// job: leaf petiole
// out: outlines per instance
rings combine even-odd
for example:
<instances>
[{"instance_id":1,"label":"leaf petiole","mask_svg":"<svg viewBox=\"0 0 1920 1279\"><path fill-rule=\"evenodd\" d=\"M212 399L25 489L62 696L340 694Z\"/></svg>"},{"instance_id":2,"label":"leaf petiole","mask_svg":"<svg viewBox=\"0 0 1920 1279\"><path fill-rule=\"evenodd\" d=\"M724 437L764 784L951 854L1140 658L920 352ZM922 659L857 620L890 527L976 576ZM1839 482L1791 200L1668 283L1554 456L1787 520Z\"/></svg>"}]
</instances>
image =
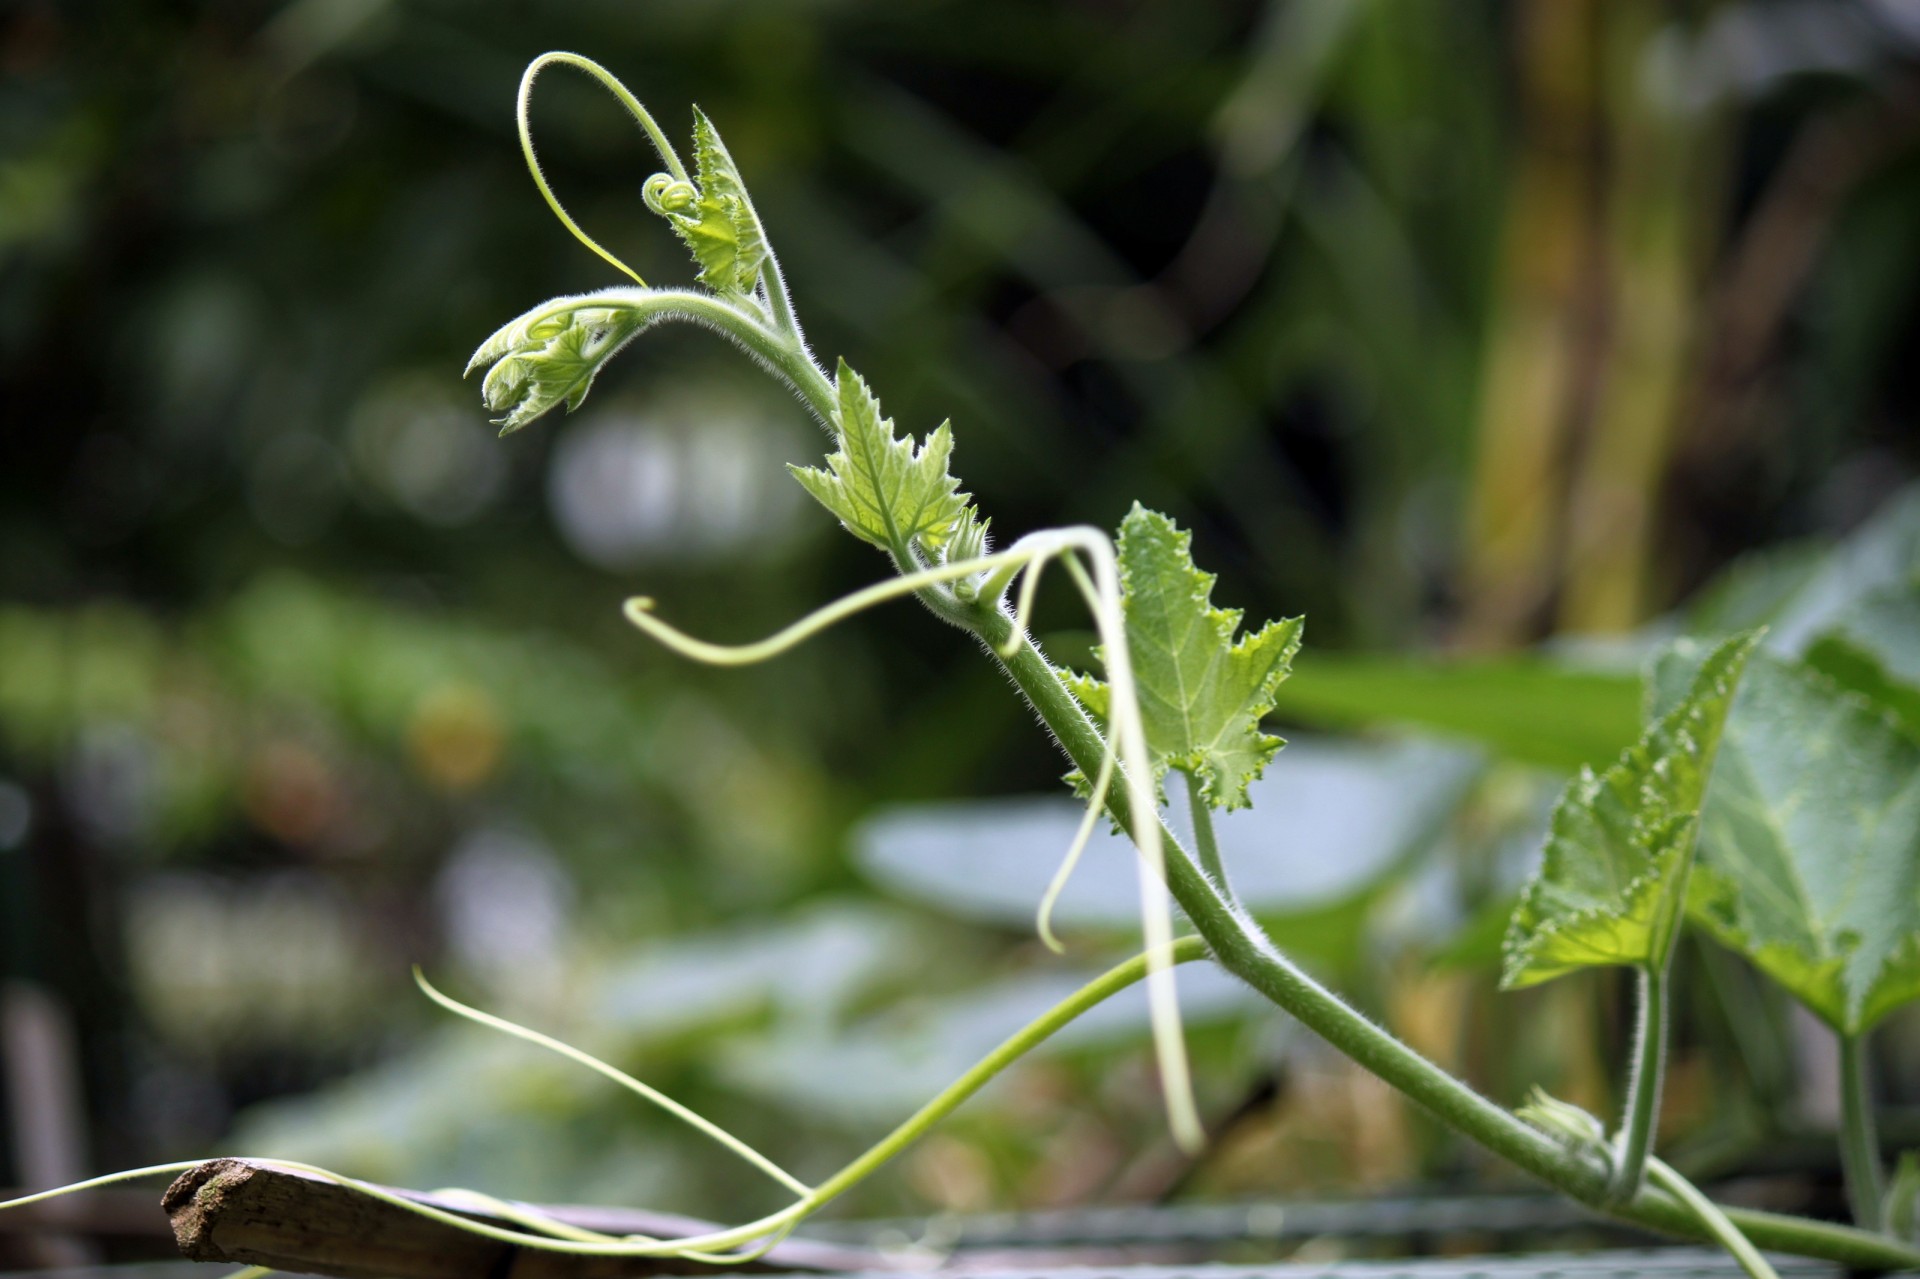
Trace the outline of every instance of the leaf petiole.
<instances>
[{"instance_id":1,"label":"leaf petiole","mask_svg":"<svg viewBox=\"0 0 1920 1279\"><path fill-rule=\"evenodd\" d=\"M1195 852L1200 868L1225 890L1227 882L1224 865L1219 849L1210 807L1205 800L1201 781L1189 773L1183 775L1195 841Z\"/></svg>"},{"instance_id":2,"label":"leaf petiole","mask_svg":"<svg viewBox=\"0 0 1920 1279\"><path fill-rule=\"evenodd\" d=\"M1667 1049L1667 974L1665 964L1636 966L1637 1022L1627 1096L1621 1127L1614 1145L1610 1195L1615 1202L1628 1202L1638 1190L1645 1174L1658 1119Z\"/></svg>"},{"instance_id":3,"label":"leaf petiole","mask_svg":"<svg viewBox=\"0 0 1920 1279\"><path fill-rule=\"evenodd\" d=\"M1855 1225L1864 1230L1881 1231L1884 1224L1884 1178L1873 1112L1864 1032L1839 1035L1842 1102L1841 1152L1848 1197Z\"/></svg>"}]
</instances>

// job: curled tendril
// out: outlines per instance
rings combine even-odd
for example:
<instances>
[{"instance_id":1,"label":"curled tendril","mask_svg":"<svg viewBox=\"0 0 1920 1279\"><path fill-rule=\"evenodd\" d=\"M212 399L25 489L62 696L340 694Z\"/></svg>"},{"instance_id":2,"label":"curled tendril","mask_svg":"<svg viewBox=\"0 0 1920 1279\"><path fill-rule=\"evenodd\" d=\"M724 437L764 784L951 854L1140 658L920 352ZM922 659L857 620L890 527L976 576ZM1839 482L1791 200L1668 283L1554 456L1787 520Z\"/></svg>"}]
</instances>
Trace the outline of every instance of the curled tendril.
<instances>
[{"instance_id":1,"label":"curled tendril","mask_svg":"<svg viewBox=\"0 0 1920 1279\"><path fill-rule=\"evenodd\" d=\"M699 190L693 183L663 172L652 175L642 187L643 200L649 210L662 217L684 213L692 208L699 198Z\"/></svg>"},{"instance_id":2,"label":"curled tendril","mask_svg":"<svg viewBox=\"0 0 1920 1279\"><path fill-rule=\"evenodd\" d=\"M588 235L570 216L545 178L532 141L530 119L531 96L536 79L543 70L552 65L570 66L586 73L608 89L641 127L672 174L681 181L687 181L686 169L662 130L625 85L598 63L576 54L555 50L533 60L523 74L517 98L516 122L523 155L536 187L555 216L580 243L641 286L645 283L638 273Z\"/></svg>"}]
</instances>

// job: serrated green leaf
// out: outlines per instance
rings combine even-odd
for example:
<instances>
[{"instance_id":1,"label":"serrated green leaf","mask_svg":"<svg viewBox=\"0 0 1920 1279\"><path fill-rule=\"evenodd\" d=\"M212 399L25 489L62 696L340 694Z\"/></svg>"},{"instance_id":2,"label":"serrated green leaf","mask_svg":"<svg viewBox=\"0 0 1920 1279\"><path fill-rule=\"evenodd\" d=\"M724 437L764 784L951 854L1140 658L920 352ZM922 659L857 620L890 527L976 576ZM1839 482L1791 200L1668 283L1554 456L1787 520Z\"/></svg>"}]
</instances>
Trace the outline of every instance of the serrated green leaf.
<instances>
[{"instance_id":1,"label":"serrated green leaf","mask_svg":"<svg viewBox=\"0 0 1920 1279\"><path fill-rule=\"evenodd\" d=\"M739 173L717 130L703 113L695 107L694 144L698 193L685 209L664 214L702 268L699 280L717 291L743 293L752 291L768 255L765 236Z\"/></svg>"},{"instance_id":2,"label":"serrated green leaf","mask_svg":"<svg viewBox=\"0 0 1920 1279\"><path fill-rule=\"evenodd\" d=\"M1214 608L1210 600L1216 577L1198 570L1191 559L1190 536L1166 517L1135 504L1121 525L1118 548L1123 604L1134 676L1157 780L1173 767L1198 780L1208 805L1220 810L1247 806L1247 785L1259 776L1283 742L1259 729L1301 643L1302 621L1298 618L1276 621L1234 642L1243 616L1239 610ZM1095 716L1108 717L1110 702L1109 686L1089 676L1069 674L1067 685Z\"/></svg>"},{"instance_id":3,"label":"serrated green leaf","mask_svg":"<svg viewBox=\"0 0 1920 1279\"><path fill-rule=\"evenodd\" d=\"M1665 965L1683 909L1702 802L1733 692L1758 637L1750 633L1725 641L1706 657L1683 697L1603 774L1584 769L1567 787L1552 816L1542 865L1524 890L1507 932L1502 988L1528 987L1583 967L1618 965L1657 967Z\"/></svg>"},{"instance_id":4,"label":"serrated green leaf","mask_svg":"<svg viewBox=\"0 0 1920 1279\"><path fill-rule=\"evenodd\" d=\"M506 415L495 420L505 434L515 431L563 403L572 411L584 401L598 372L648 323L636 310L608 307L583 307L573 311L541 316L537 321L518 320L499 331L480 348L469 368L489 360L495 361L483 382L482 393L488 408Z\"/></svg>"},{"instance_id":5,"label":"serrated green leaf","mask_svg":"<svg viewBox=\"0 0 1920 1279\"><path fill-rule=\"evenodd\" d=\"M1702 822L1700 855L1688 896L1689 916L1722 944L1739 951L1843 1035L1863 1033L1894 1007L1920 996L1920 745L1880 708L1804 663L1763 654L1755 658L1733 706ZM1659 672L1658 686L1669 692L1685 675L1684 660L1674 659L1679 669Z\"/></svg>"},{"instance_id":6,"label":"serrated green leaf","mask_svg":"<svg viewBox=\"0 0 1920 1279\"><path fill-rule=\"evenodd\" d=\"M966 509L969 495L958 491L958 480L947 471L952 449L951 427L943 422L917 449L911 437L896 438L892 420L881 417L879 404L862 379L842 360L837 370L835 423L840 447L827 458L827 469L788 467L798 481L855 535L883 549L902 550L916 539L924 547L937 550L947 539Z\"/></svg>"}]
</instances>

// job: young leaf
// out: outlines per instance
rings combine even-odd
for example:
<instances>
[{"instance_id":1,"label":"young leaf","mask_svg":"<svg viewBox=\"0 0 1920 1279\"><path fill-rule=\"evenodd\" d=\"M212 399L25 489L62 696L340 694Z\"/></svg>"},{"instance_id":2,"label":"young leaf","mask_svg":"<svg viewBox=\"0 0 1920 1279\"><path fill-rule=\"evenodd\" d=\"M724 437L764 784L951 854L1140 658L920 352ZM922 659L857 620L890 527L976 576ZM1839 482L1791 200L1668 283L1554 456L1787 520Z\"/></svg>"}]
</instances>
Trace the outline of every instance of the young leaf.
<instances>
[{"instance_id":1,"label":"young leaf","mask_svg":"<svg viewBox=\"0 0 1920 1279\"><path fill-rule=\"evenodd\" d=\"M1663 966L1677 930L1696 838L1700 808L1734 688L1758 637L1750 633L1723 642L1706 659L1681 702L1665 714L1603 774L1583 769L1564 792L1552 816L1542 867L1524 890L1508 927L1502 987L1510 990L1543 982L1584 966Z\"/></svg>"},{"instance_id":2,"label":"young leaf","mask_svg":"<svg viewBox=\"0 0 1920 1279\"><path fill-rule=\"evenodd\" d=\"M842 361L838 366L836 425L840 447L828 457L826 470L789 466L796 479L855 535L885 550L903 550L915 538L928 549L938 549L947 539L967 507L969 495L958 492L958 480L947 472L953 443L949 424L942 423L917 449L911 437L896 439L892 420L881 416L878 402L862 379Z\"/></svg>"},{"instance_id":3,"label":"young leaf","mask_svg":"<svg viewBox=\"0 0 1920 1279\"><path fill-rule=\"evenodd\" d=\"M970 505L965 507L953 525L947 541L940 551L942 561L947 564L955 564L987 555L990 545L990 530L991 520L980 517L977 507ZM957 597L968 600L976 599L982 579L988 574L985 570L952 583Z\"/></svg>"},{"instance_id":4,"label":"young leaf","mask_svg":"<svg viewBox=\"0 0 1920 1279\"><path fill-rule=\"evenodd\" d=\"M517 430L564 402L569 411L579 408L601 368L650 322L636 310L610 307L584 307L541 318L534 322L516 321L496 333L476 352L468 370L488 361L495 361L483 382L483 396L489 409L506 415L495 420L503 435Z\"/></svg>"},{"instance_id":5,"label":"young leaf","mask_svg":"<svg viewBox=\"0 0 1920 1279\"><path fill-rule=\"evenodd\" d=\"M1283 741L1260 731L1260 721L1273 707L1277 687L1287 676L1302 635L1301 618L1275 621L1235 642L1242 612L1214 607L1210 599L1216 576L1198 570L1191 559L1190 536L1166 517L1135 504L1120 527L1118 555L1129 646L1149 748L1158 779L1174 767L1199 780L1205 800L1216 809L1246 807L1248 783L1259 777ZM1089 676L1069 674L1068 687L1097 716L1106 719L1109 709L1109 686Z\"/></svg>"},{"instance_id":6,"label":"young leaf","mask_svg":"<svg viewBox=\"0 0 1920 1279\"><path fill-rule=\"evenodd\" d=\"M765 237L735 164L710 120L696 108L694 134L697 185L691 190L662 173L649 180L644 191L649 207L667 219L701 266L700 281L718 292L751 293L768 255Z\"/></svg>"},{"instance_id":7,"label":"young leaf","mask_svg":"<svg viewBox=\"0 0 1920 1279\"><path fill-rule=\"evenodd\" d=\"M1756 658L1735 702L1702 823L1701 853L1689 894L1689 915L1721 943L1743 954L1842 1034L1859 1035L1898 1005L1920 996L1920 746L1883 710L1804 664L1764 655ZM1664 671L1661 683L1670 689L1685 673Z\"/></svg>"}]
</instances>

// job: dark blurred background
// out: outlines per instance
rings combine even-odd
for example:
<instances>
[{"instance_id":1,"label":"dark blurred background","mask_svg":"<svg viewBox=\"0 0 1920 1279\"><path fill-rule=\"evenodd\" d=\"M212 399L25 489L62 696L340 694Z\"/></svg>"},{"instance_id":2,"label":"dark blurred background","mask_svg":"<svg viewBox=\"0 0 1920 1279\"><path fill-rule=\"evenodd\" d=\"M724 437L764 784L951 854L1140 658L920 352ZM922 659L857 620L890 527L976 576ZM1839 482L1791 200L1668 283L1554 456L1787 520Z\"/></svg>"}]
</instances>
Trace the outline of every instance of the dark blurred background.
<instances>
[{"instance_id":1,"label":"dark blurred background","mask_svg":"<svg viewBox=\"0 0 1920 1279\"><path fill-rule=\"evenodd\" d=\"M0 8L0 1075L0 1187L234 1149L309 1159L375 1179L746 1216L778 1201L717 1151L582 1072L438 1015L409 984L417 961L459 994L602 1052L817 1177L863 1146L1019 1021L1130 943L1128 858L1108 848L1066 907L1071 956L1045 955L1029 914L1073 823L1050 743L969 645L908 606L859 620L766 667L713 673L656 651L618 617L639 590L698 635L751 638L884 571L784 476L825 442L786 396L706 334L650 332L575 414L497 441L462 364L493 328L550 295L619 282L552 219L524 172L511 114L520 69L550 47L584 52L626 79L678 137L700 103L746 173L819 353L852 361L908 431L954 419L957 469L1004 537L1054 522L1114 525L1136 497L1190 526L1223 603L1309 622L1268 804L1232 828L1262 913L1369 1011L1506 1101L1534 1081L1605 1107L1626 1029L1611 975L1492 996L1498 923L1565 770L1632 737L1638 653L1660 633L1799 609L1875 546L1912 547L1920 506L1898 494L1920 465L1920 19L1899 0L1702 2L694 0L239 0L197 4L13 1ZM1131 1006L1021 1068L855 1200L874 1213L1497 1184L1502 1176L1230 986L1195 980L1188 1001L1213 1148L1191 1163L1166 1144L1139 1013ZM1677 1158L1706 1174L1779 1168L1829 1180L1830 1068L1779 1001L1725 954L1694 948L1668 1118ZM692 273L638 193L656 164L615 103L581 76L543 78L533 125L550 178L579 221L654 282ZM1909 1017L1880 1036L1890 1101L1920 1100L1919 1035ZM1085 626L1063 593L1039 617L1051 652L1084 662ZM1448 701L1423 655L1448 655L1485 682Z\"/></svg>"}]
</instances>

